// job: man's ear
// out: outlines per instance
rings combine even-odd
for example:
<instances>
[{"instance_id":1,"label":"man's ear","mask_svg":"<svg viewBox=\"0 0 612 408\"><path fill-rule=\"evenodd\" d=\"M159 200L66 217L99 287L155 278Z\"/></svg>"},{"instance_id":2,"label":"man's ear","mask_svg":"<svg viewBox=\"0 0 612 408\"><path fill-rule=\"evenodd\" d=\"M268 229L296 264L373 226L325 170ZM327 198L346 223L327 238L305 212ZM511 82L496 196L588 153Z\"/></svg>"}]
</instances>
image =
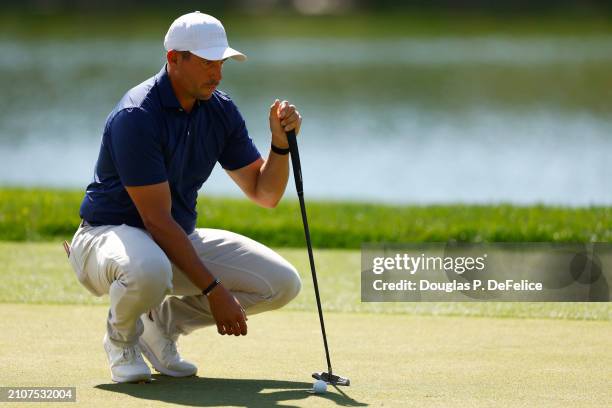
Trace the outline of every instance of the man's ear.
<instances>
[{"instance_id":1,"label":"man's ear","mask_svg":"<svg viewBox=\"0 0 612 408\"><path fill-rule=\"evenodd\" d=\"M176 65L179 59L180 55L180 54L178 51L174 50L168 50L166 55L168 64L171 65Z\"/></svg>"}]
</instances>

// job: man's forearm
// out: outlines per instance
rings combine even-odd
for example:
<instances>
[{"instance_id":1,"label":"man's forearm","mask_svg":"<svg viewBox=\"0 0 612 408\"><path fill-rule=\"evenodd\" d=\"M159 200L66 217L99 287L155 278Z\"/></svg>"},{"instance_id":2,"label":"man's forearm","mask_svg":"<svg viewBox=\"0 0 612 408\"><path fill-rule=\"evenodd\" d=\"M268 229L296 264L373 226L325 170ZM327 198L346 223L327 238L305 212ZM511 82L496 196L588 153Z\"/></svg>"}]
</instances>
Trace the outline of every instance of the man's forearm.
<instances>
[{"instance_id":1,"label":"man's forearm","mask_svg":"<svg viewBox=\"0 0 612 408\"><path fill-rule=\"evenodd\" d=\"M289 155L280 155L271 151L270 152L267 159L262 166L258 177L256 189L256 196L259 203L267 207L275 207L282 197L286 188L289 174Z\"/></svg>"},{"instance_id":2,"label":"man's forearm","mask_svg":"<svg viewBox=\"0 0 612 408\"><path fill-rule=\"evenodd\" d=\"M199 288L204 289L213 282L214 276L207 269L201 261L187 235L177 222L169 215L166 217L161 217L153 221L146 222L145 225L147 229L151 234L156 242L162 249L173 263L186 274L189 279Z\"/></svg>"}]
</instances>

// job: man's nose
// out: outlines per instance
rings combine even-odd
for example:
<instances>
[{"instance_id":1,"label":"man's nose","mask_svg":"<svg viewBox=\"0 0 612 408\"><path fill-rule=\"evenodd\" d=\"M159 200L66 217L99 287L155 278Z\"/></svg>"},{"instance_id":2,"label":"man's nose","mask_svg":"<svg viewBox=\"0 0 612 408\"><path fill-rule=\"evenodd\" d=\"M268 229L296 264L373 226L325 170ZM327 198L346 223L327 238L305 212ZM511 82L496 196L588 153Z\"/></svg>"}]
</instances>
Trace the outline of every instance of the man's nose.
<instances>
[{"instance_id":1,"label":"man's nose","mask_svg":"<svg viewBox=\"0 0 612 408\"><path fill-rule=\"evenodd\" d=\"M222 79L222 61L218 61L214 66L214 78L218 81L220 82Z\"/></svg>"}]
</instances>

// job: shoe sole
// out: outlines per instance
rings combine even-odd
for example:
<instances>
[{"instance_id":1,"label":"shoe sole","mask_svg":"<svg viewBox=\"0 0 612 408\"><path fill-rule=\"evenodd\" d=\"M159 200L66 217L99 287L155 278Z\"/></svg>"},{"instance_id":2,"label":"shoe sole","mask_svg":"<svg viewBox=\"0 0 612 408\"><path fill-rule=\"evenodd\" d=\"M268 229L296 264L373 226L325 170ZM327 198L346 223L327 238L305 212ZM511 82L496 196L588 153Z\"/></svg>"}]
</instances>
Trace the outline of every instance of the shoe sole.
<instances>
[{"instance_id":1,"label":"shoe sole","mask_svg":"<svg viewBox=\"0 0 612 408\"><path fill-rule=\"evenodd\" d=\"M142 353L158 372L162 374L174 377L187 377L196 375L197 371L191 373L187 373L171 370L164 367L151 350L146 343L141 339L139 343Z\"/></svg>"}]
</instances>

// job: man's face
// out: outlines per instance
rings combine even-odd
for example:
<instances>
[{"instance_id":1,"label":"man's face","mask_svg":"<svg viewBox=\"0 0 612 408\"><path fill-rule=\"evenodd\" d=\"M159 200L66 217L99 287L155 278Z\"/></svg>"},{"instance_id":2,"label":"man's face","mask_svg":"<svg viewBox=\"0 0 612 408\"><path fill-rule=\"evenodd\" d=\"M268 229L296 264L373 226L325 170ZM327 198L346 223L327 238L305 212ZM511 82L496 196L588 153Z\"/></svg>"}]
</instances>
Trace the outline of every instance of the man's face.
<instances>
[{"instance_id":1,"label":"man's face","mask_svg":"<svg viewBox=\"0 0 612 408\"><path fill-rule=\"evenodd\" d=\"M207 60L193 54L179 53L176 63L177 71L179 75L177 77L181 83L181 87L191 96L197 99L206 100L210 98L222 79L222 66L225 60Z\"/></svg>"}]
</instances>

